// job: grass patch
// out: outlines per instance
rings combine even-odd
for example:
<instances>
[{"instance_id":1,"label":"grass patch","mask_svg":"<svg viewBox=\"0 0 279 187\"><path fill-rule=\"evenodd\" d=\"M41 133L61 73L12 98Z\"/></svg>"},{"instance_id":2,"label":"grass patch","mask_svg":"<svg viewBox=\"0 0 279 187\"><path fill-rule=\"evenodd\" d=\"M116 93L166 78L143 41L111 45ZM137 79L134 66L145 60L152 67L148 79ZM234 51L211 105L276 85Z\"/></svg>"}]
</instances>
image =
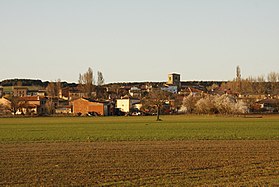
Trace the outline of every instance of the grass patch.
<instances>
[{"instance_id":1,"label":"grass patch","mask_svg":"<svg viewBox=\"0 0 279 187\"><path fill-rule=\"evenodd\" d=\"M162 116L162 121L155 121L155 116L148 116L144 117L140 116L132 117L54 117L28 118L4 118L0 119L0 142L20 142L39 141L43 142L58 141L130 141L153 140L242 140L279 140L279 116L272 117L254 118L207 116L192 116L182 115L180 116Z\"/></svg>"}]
</instances>

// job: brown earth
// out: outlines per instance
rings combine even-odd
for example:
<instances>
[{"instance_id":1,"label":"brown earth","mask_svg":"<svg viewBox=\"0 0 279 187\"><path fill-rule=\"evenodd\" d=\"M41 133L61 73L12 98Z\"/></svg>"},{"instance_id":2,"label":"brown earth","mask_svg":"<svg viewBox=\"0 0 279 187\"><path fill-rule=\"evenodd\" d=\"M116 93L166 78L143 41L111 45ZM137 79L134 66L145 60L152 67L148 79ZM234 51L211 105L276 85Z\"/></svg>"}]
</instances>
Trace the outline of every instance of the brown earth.
<instances>
[{"instance_id":1,"label":"brown earth","mask_svg":"<svg viewBox=\"0 0 279 187\"><path fill-rule=\"evenodd\" d=\"M74 185L83 186L87 185L94 186L214 186L279 186L279 141L219 141L150 141L128 142L83 142L49 143L0 144L0 185L3 186L27 185L32 186L67 186Z\"/></svg>"}]
</instances>

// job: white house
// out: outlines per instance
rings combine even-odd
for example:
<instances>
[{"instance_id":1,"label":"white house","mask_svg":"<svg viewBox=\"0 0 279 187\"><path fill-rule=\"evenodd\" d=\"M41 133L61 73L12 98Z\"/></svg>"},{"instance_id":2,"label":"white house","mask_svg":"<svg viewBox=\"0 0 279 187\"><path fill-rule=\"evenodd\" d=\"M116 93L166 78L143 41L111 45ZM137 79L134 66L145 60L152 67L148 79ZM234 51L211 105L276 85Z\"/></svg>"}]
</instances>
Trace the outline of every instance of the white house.
<instances>
[{"instance_id":1,"label":"white house","mask_svg":"<svg viewBox=\"0 0 279 187\"><path fill-rule=\"evenodd\" d=\"M117 108L121 109L119 110L126 113L130 112L130 109L134 107L134 105L140 103L140 100L136 98L126 97L119 99L116 100L116 108Z\"/></svg>"},{"instance_id":2,"label":"white house","mask_svg":"<svg viewBox=\"0 0 279 187\"><path fill-rule=\"evenodd\" d=\"M162 87L161 90L169 92L174 94L178 93L178 87L176 86L171 86L167 85L166 87Z\"/></svg>"},{"instance_id":3,"label":"white house","mask_svg":"<svg viewBox=\"0 0 279 187\"><path fill-rule=\"evenodd\" d=\"M140 97L141 95L141 89L138 89L140 88L133 86L135 87L131 87L130 91L129 89L129 94L133 97Z\"/></svg>"}]
</instances>

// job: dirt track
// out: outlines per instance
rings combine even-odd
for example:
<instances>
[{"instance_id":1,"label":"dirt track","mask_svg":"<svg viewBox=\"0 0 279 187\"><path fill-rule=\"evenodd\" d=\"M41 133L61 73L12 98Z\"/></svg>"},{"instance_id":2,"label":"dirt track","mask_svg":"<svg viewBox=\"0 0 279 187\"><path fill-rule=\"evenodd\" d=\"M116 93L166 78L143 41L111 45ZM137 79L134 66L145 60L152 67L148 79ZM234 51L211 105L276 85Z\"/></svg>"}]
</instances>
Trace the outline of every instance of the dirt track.
<instances>
[{"instance_id":1,"label":"dirt track","mask_svg":"<svg viewBox=\"0 0 279 187\"><path fill-rule=\"evenodd\" d=\"M0 185L36 185L41 186L64 185L82 185L103 186L107 185L130 186L144 186L161 185L165 186L230 185L279 185L279 141L222 141L152 141L130 142L89 142L53 143L0 144Z\"/></svg>"}]
</instances>

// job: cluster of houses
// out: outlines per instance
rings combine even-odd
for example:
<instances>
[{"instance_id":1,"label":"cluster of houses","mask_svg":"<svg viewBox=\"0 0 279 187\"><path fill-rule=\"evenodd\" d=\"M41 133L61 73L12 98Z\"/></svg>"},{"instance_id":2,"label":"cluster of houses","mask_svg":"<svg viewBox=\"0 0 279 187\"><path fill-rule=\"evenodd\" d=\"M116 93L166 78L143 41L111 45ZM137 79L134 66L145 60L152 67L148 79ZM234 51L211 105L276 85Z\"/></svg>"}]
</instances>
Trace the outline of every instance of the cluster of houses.
<instances>
[{"instance_id":1,"label":"cluster of houses","mask_svg":"<svg viewBox=\"0 0 279 187\"><path fill-rule=\"evenodd\" d=\"M37 86L0 86L0 115L45 115L49 114L66 115L71 115L106 116L132 114L133 115L141 115L141 99L149 93L154 88L166 91L175 95L179 103L182 103L183 98L188 95L192 95L201 96L205 94L223 94L228 92L226 90L222 90L220 86L223 82L197 82L199 81L183 82L180 81L180 74L172 73L168 75L168 81L164 83L129 83L104 85L99 89L100 93L94 93L96 99L86 98L83 92L81 92L78 86L68 86L60 88L58 96L52 97L47 94L46 88ZM253 105L253 110L265 110L274 112L278 112L279 104L278 99L272 99L264 97L261 99L256 101ZM208 91L207 87L214 85L212 84L218 85L217 89L213 89ZM170 104L174 102L168 101L169 108L174 107ZM248 99L244 97L243 100ZM244 96L239 96L240 98Z\"/></svg>"},{"instance_id":2,"label":"cluster of houses","mask_svg":"<svg viewBox=\"0 0 279 187\"><path fill-rule=\"evenodd\" d=\"M79 89L78 85L72 86L60 87L58 96L49 96L46 87L34 86L0 86L0 115L44 115L52 114L67 115L78 115L101 116L124 115L130 114L139 115L141 106L141 98L149 92L155 87L161 87L165 90L174 93L178 93L178 85L177 81L180 82L180 75L176 74L172 74L174 78L175 87L172 81L162 86L154 83L125 84L115 86L115 85L103 86L97 90L101 91L102 97L99 98L97 92L93 93L96 99L86 98L86 94Z\"/></svg>"},{"instance_id":3,"label":"cluster of houses","mask_svg":"<svg viewBox=\"0 0 279 187\"><path fill-rule=\"evenodd\" d=\"M76 91L75 88L71 89L65 88L70 91L66 92L62 88L61 93L58 97L49 97L46 91L32 88L28 86L13 86L11 87L0 87L0 115L10 115L8 114L17 115L47 115L51 114L68 115L96 115L101 116L120 115L125 113L129 113L131 108L137 105L136 104L140 103L140 99L129 96L123 97L117 99L99 100L95 100L83 97L84 94ZM65 92L62 95L62 89Z\"/></svg>"}]
</instances>

